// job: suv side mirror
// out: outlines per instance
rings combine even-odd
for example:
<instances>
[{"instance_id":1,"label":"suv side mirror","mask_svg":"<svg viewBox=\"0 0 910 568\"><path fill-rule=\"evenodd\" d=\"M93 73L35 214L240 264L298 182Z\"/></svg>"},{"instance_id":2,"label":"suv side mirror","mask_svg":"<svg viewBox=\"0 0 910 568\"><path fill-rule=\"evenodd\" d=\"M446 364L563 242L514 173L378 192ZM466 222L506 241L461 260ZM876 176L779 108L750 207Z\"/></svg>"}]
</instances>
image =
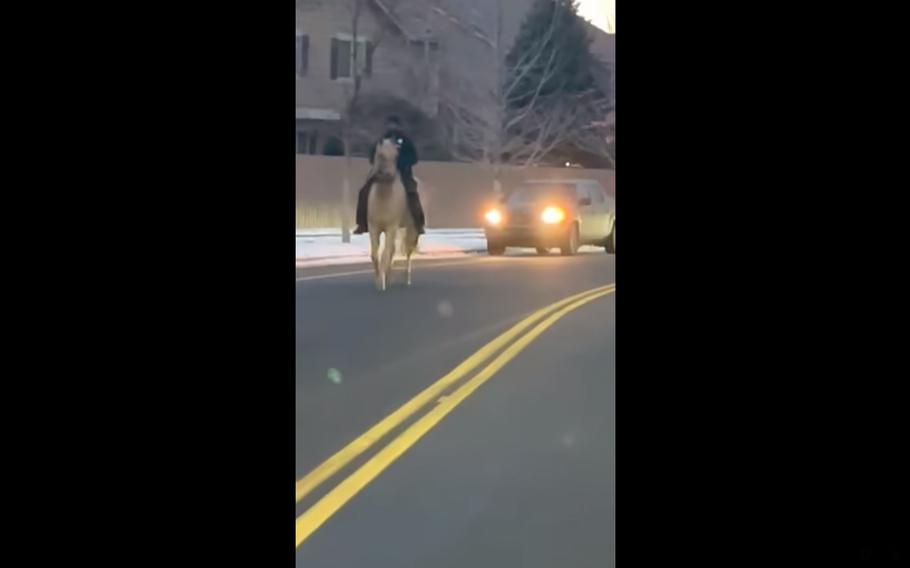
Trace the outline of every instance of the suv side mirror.
<instances>
[{"instance_id":1,"label":"suv side mirror","mask_svg":"<svg viewBox=\"0 0 910 568\"><path fill-rule=\"evenodd\" d=\"M580 206L590 206L592 203L591 198L587 197L582 197L584 198L580 198L578 202Z\"/></svg>"}]
</instances>

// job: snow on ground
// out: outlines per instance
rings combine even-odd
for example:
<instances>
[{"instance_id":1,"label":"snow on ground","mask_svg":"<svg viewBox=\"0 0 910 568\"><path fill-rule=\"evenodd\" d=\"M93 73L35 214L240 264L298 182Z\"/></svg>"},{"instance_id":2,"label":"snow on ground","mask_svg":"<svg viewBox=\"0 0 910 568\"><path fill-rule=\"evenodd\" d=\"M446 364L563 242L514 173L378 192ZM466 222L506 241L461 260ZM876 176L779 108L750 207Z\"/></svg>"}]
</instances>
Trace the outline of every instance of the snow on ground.
<instances>
[{"instance_id":1,"label":"snow on ground","mask_svg":"<svg viewBox=\"0 0 910 568\"><path fill-rule=\"evenodd\" d=\"M297 231L296 240L296 250L297 266L302 267L369 262L369 235L351 235L351 243L342 243L339 229L307 229ZM486 241L482 229L428 229L426 234L420 237L416 258L456 258L470 256L486 250Z\"/></svg>"},{"instance_id":2,"label":"snow on ground","mask_svg":"<svg viewBox=\"0 0 910 568\"><path fill-rule=\"evenodd\" d=\"M296 232L296 249L297 267L301 268L342 264L369 263L369 235L351 235L351 243L341 243L341 232L337 229L303 229ZM466 258L486 252L486 240L482 229L428 229L426 234L421 236L417 253L414 258L433 259ZM579 249L579 253L603 253L603 247L584 246ZM507 255L519 254L523 249L510 249ZM532 249L525 249L525 253L534 254ZM400 248L395 258L402 258Z\"/></svg>"}]
</instances>

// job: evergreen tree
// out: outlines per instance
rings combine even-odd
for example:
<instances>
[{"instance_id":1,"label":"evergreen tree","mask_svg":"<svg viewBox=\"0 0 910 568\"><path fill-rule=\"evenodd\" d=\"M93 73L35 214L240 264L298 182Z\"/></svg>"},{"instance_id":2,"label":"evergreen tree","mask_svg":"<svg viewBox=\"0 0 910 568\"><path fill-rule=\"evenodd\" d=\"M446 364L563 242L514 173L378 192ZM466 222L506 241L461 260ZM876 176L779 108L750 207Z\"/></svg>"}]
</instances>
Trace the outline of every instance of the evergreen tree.
<instances>
[{"instance_id":1,"label":"evergreen tree","mask_svg":"<svg viewBox=\"0 0 910 568\"><path fill-rule=\"evenodd\" d=\"M522 24L512 48L507 55L503 99L505 108L503 129L507 143L502 148L506 160L528 165L541 163L546 158L574 153L577 148L597 148L598 153L605 152L602 138L593 125L605 118L608 98L600 90L592 72L596 62L590 52L590 39L584 22L577 13L575 0L536 0Z\"/></svg>"},{"instance_id":2,"label":"evergreen tree","mask_svg":"<svg viewBox=\"0 0 910 568\"><path fill-rule=\"evenodd\" d=\"M577 11L576 0L536 0L523 22L513 45L506 59L509 76L515 84L510 102L513 107L519 108L529 104L534 97L545 99L558 95L570 95L589 92L597 88L590 71L593 61L589 48L591 40Z\"/></svg>"}]
</instances>

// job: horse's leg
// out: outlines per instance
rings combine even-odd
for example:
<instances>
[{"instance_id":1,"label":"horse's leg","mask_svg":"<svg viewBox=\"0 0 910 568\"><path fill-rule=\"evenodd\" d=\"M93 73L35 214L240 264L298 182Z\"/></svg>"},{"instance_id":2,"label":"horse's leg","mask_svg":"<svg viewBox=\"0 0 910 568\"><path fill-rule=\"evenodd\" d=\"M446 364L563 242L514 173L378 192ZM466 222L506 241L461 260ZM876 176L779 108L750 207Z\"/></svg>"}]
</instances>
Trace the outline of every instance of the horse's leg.
<instances>
[{"instance_id":1,"label":"horse's leg","mask_svg":"<svg viewBox=\"0 0 910 568\"><path fill-rule=\"evenodd\" d=\"M406 241L407 263L407 278L406 282L407 286L411 286L412 262L412 255L416 248L416 229L409 228L406 232L405 237Z\"/></svg>"},{"instance_id":2,"label":"horse's leg","mask_svg":"<svg viewBox=\"0 0 910 568\"><path fill-rule=\"evenodd\" d=\"M397 238L396 243L396 247L394 252L400 254L406 254L407 250L407 246L405 242L402 241L403 237L402 235L404 232L403 228L399 228L396 232ZM391 261L394 264L395 261L394 256Z\"/></svg>"},{"instance_id":3,"label":"horse's leg","mask_svg":"<svg viewBox=\"0 0 910 568\"><path fill-rule=\"evenodd\" d=\"M387 271L387 281L390 286L393 280L395 258L394 257L395 253L398 249L399 245L398 236L399 231L397 229L393 229L389 238L389 240L392 244L391 255L390 253Z\"/></svg>"},{"instance_id":4,"label":"horse's leg","mask_svg":"<svg viewBox=\"0 0 910 568\"><path fill-rule=\"evenodd\" d=\"M411 276L412 272L412 261L411 257L412 251L409 250L407 256L407 268L406 285L411 287L412 280Z\"/></svg>"},{"instance_id":5,"label":"horse's leg","mask_svg":"<svg viewBox=\"0 0 910 568\"><path fill-rule=\"evenodd\" d=\"M385 291L389 283L391 271L392 261L394 257L396 241L396 236L397 230L393 229L385 231L385 243L383 253L382 266L383 282L382 289Z\"/></svg>"},{"instance_id":6,"label":"horse's leg","mask_svg":"<svg viewBox=\"0 0 910 568\"><path fill-rule=\"evenodd\" d=\"M374 270L374 276L377 289L382 289L380 276L379 255L380 232L370 223L369 231L371 246L371 251L370 255Z\"/></svg>"}]
</instances>

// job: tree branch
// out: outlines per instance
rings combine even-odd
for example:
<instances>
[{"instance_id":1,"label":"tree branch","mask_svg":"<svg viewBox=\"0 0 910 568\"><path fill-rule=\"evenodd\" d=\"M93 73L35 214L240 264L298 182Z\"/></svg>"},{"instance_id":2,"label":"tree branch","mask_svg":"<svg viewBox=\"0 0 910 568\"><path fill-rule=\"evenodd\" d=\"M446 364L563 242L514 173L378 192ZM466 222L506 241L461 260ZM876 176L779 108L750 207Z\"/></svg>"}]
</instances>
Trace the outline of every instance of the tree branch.
<instances>
[{"instance_id":1,"label":"tree branch","mask_svg":"<svg viewBox=\"0 0 910 568\"><path fill-rule=\"evenodd\" d=\"M521 82L535 66L537 62L545 51L556 30L557 19L554 17L550 22L547 31L541 39L536 42L536 49L528 50L511 68L520 70L512 80L510 84L503 89L505 97L512 98L513 92L521 83ZM551 49L551 55L556 53L557 48ZM552 64L552 56L547 66ZM529 58L534 60L528 61Z\"/></svg>"}]
</instances>

